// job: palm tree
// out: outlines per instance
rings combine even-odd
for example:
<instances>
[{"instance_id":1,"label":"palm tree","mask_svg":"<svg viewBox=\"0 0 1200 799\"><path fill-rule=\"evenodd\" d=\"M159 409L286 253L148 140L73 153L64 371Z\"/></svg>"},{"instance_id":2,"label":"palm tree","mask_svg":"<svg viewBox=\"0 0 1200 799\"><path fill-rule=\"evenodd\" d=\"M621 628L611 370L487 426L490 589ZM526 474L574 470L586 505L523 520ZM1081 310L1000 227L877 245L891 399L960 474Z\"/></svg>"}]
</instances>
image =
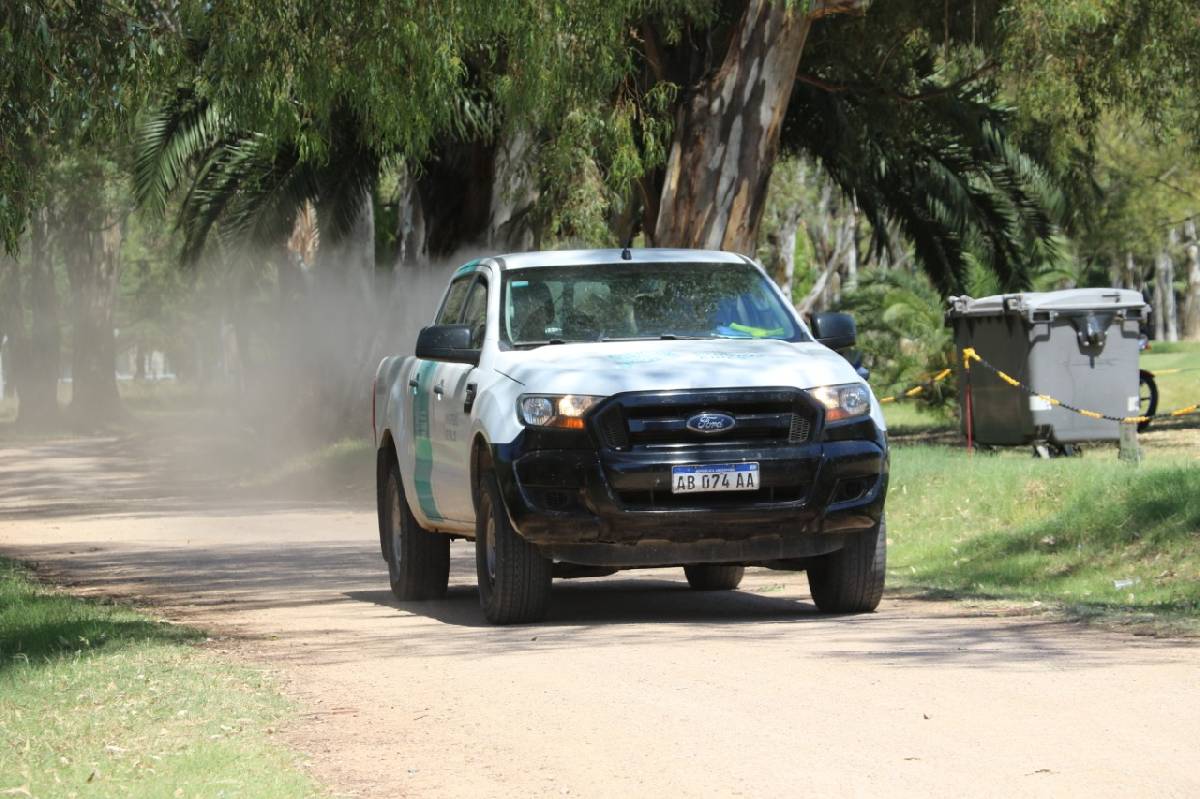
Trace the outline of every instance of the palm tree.
<instances>
[{"instance_id":1,"label":"palm tree","mask_svg":"<svg viewBox=\"0 0 1200 799\"><path fill-rule=\"evenodd\" d=\"M183 236L183 262L195 263L215 228L230 244L274 247L287 240L300 213L311 203L324 241L336 245L352 233L369 208L381 161L374 150L362 144L355 115L345 110L336 115L326 157L319 161L302 158L297 143L275 140L263 134L235 130L218 107L189 90L181 90L146 117L139 129L134 186L138 203L153 212L164 213L169 196L183 190L177 221Z\"/></svg>"},{"instance_id":2,"label":"palm tree","mask_svg":"<svg viewBox=\"0 0 1200 799\"><path fill-rule=\"evenodd\" d=\"M989 85L948 85L935 73L925 80L917 101L871 82L832 88L803 81L797 84L783 143L788 150L814 157L870 221L879 246L885 246L891 230L897 227L911 242L923 269L944 294L963 290L973 259L995 274L1004 290L1028 288L1033 266L1053 257L1058 243L1056 221L1062 201L1051 176L1011 137L1012 111L995 101Z\"/></svg>"}]
</instances>

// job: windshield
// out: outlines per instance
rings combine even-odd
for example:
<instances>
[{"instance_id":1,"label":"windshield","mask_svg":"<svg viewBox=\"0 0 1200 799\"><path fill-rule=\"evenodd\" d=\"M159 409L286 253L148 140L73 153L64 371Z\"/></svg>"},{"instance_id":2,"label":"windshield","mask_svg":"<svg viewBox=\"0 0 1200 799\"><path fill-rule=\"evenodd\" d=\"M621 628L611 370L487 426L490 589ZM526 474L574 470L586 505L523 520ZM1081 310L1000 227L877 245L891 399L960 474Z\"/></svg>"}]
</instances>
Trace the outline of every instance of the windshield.
<instances>
[{"instance_id":1,"label":"windshield","mask_svg":"<svg viewBox=\"0 0 1200 799\"><path fill-rule=\"evenodd\" d=\"M671 264L597 264L515 270L504 273L503 339L514 346L589 341L674 338L715 338L809 340L765 277L750 265L701 263Z\"/></svg>"}]
</instances>

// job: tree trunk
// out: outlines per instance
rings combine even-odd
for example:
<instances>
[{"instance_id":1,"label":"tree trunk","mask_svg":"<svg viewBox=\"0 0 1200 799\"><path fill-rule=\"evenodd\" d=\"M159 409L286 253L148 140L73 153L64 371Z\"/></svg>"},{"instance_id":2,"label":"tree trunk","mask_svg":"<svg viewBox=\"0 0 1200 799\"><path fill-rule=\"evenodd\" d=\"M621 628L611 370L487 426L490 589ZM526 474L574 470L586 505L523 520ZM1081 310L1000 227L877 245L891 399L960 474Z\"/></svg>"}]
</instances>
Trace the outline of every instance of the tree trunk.
<instances>
[{"instance_id":1,"label":"tree trunk","mask_svg":"<svg viewBox=\"0 0 1200 799\"><path fill-rule=\"evenodd\" d=\"M30 218L29 260L27 266L28 280L22 281L22 265L15 259L5 257L0 272L0 341L7 335L9 362L7 368L8 389L18 398L17 424L28 429L44 429L54 426L58 420L57 390L61 343L57 294L52 260L49 251L49 215L45 208L36 211ZM31 325L26 333L26 307Z\"/></svg>"},{"instance_id":2,"label":"tree trunk","mask_svg":"<svg viewBox=\"0 0 1200 799\"><path fill-rule=\"evenodd\" d=\"M535 177L530 167L534 146L533 138L524 131L519 130L504 139L498 146L495 161L494 178L491 190L491 203L488 226L488 245L496 251L513 252L532 249L535 245L536 233L528 213L538 199Z\"/></svg>"},{"instance_id":3,"label":"tree trunk","mask_svg":"<svg viewBox=\"0 0 1200 799\"><path fill-rule=\"evenodd\" d=\"M1138 268L1132 252L1127 251L1125 255L1125 275L1126 285L1130 288L1138 291L1144 295L1147 293L1147 287L1144 275Z\"/></svg>"},{"instance_id":4,"label":"tree trunk","mask_svg":"<svg viewBox=\"0 0 1200 799\"><path fill-rule=\"evenodd\" d=\"M807 315L822 308L821 302L828 292L828 285L836 269L836 261L832 260L825 264L809 292L803 300L795 306L802 315Z\"/></svg>"},{"instance_id":5,"label":"tree trunk","mask_svg":"<svg viewBox=\"0 0 1200 799\"><path fill-rule=\"evenodd\" d=\"M114 309L120 275L123 222L114 212L106 213L100 232L81 231L72 237L74 245L67 254L68 275L72 293L74 336L71 412L76 419L86 424L105 424L121 417L122 408L115 377L116 344L114 332Z\"/></svg>"},{"instance_id":6,"label":"tree trunk","mask_svg":"<svg viewBox=\"0 0 1200 799\"><path fill-rule=\"evenodd\" d=\"M779 136L807 35L814 19L827 14L861 10L867 4L861 0L815 0L806 14L801 5L767 0L750 0L733 32L727 52L717 72L703 79L678 110L674 138L666 167L653 236L655 246L696 247L754 253L769 180L778 153Z\"/></svg>"},{"instance_id":7,"label":"tree trunk","mask_svg":"<svg viewBox=\"0 0 1200 799\"><path fill-rule=\"evenodd\" d=\"M21 359L21 350L25 343L23 316L20 300L21 294L21 282L20 265L16 259L0 251L0 357L5 359L0 365L4 370L0 377L0 381L5 384L4 392L0 392L0 398L9 394L17 394L20 376L18 367Z\"/></svg>"},{"instance_id":8,"label":"tree trunk","mask_svg":"<svg viewBox=\"0 0 1200 799\"><path fill-rule=\"evenodd\" d=\"M795 253L801 221L798 209L794 209L788 216L784 225L779 233L780 258L782 266L782 273L781 288L790 303L794 303Z\"/></svg>"},{"instance_id":9,"label":"tree trunk","mask_svg":"<svg viewBox=\"0 0 1200 799\"><path fill-rule=\"evenodd\" d=\"M1165 298L1167 291L1163 288L1166 271L1165 261L1167 257L1165 252L1159 252L1155 258L1153 279L1154 285L1152 300L1152 313L1154 317L1154 336L1156 341L1166 341L1166 307Z\"/></svg>"},{"instance_id":10,"label":"tree trunk","mask_svg":"<svg viewBox=\"0 0 1200 799\"><path fill-rule=\"evenodd\" d=\"M1200 341L1200 245L1194 220L1189 220L1185 225L1186 252L1188 265L1187 270L1187 284L1185 298L1183 320L1183 334L1190 341Z\"/></svg>"},{"instance_id":11,"label":"tree trunk","mask_svg":"<svg viewBox=\"0 0 1200 799\"><path fill-rule=\"evenodd\" d=\"M1163 270L1162 281L1165 335L1165 340L1171 342L1178 341L1178 313L1174 285L1175 271L1173 258L1170 252L1178 246L1178 235L1175 229L1171 227L1168 238L1168 249L1164 250L1161 257Z\"/></svg>"},{"instance_id":12,"label":"tree trunk","mask_svg":"<svg viewBox=\"0 0 1200 799\"><path fill-rule=\"evenodd\" d=\"M844 288L848 291L852 291L857 288L858 282L859 253L858 244L858 210L855 202L851 202L847 210L847 218L848 236Z\"/></svg>"},{"instance_id":13,"label":"tree trunk","mask_svg":"<svg viewBox=\"0 0 1200 799\"><path fill-rule=\"evenodd\" d=\"M34 213L30 221L30 277L28 287L28 305L31 311L31 328L25 363L21 368L22 382L19 392L18 424L24 427L43 429L54 426L58 421L59 414L57 396L60 360L61 340L58 299L49 238L49 211L43 207Z\"/></svg>"}]
</instances>

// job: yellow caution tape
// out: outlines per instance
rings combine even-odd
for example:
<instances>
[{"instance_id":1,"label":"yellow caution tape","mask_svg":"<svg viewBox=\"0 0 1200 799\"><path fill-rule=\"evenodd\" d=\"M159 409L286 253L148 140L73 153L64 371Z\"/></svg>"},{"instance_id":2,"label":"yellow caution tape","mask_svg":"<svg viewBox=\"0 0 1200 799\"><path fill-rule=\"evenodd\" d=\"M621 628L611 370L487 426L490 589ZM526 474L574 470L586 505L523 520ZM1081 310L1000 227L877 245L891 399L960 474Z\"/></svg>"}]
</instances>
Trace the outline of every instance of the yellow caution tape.
<instances>
[{"instance_id":1,"label":"yellow caution tape","mask_svg":"<svg viewBox=\"0 0 1200 799\"><path fill-rule=\"evenodd\" d=\"M1037 393L1017 379L997 368L980 356L974 348L968 347L962 350L963 368L969 372L972 361L982 364L1004 382L1035 397L1052 407L1060 407L1088 418L1114 421L1126 424L1140 424L1156 418L1171 416L1182 416L1200 412L1200 403L1172 411L1149 416L1142 415L1136 416L1116 417L1085 409L1075 407L1049 395ZM880 404L892 404L906 398L916 398L926 394L929 387L944 380L953 373L953 368L946 368L931 376L927 382L915 385L898 395L887 396L878 400ZM1170 374L1181 371L1190 371L1183 369L1156 370L1155 374Z\"/></svg>"},{"instance_id":2,"label":"yellow caution tape","mask_svg":"<svg viewBox=\"0 0 1200 799\"><path fill-rule=\"evenodd\" d=\"M964 368L969 369L971 361L977 361L991 371L1004 382L1042 400L1052 406L1057 406L1088 418L1114 421L1126 424L1138 424L1149 421L1157 417L1182 416L1200 412L1200 403L1172 411L1151 416L1145 415L1118 417L1072 406L1048 395L1039 393L997 368L977 354L974 348L963 348L963 356ZM1183 369L1161 370L1154 374L1170 374Z\"/></svg>"}]
</instances>

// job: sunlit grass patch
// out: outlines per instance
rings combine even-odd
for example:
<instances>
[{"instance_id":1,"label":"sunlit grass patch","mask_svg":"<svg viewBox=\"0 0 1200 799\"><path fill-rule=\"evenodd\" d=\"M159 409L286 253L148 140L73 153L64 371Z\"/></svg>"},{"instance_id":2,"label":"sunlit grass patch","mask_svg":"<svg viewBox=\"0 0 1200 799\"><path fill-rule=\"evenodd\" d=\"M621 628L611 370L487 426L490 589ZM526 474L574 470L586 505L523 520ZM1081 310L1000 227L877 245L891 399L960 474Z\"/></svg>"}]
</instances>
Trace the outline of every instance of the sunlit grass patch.
<instances>
[{"instance_id":1,"label":"sunlit grass patch","mask_svg":"<svg viewBox=\"0 0 1200 799\"><path fill-rule=\"evenodd\" d=\"M270 740L275 726L288 716L288 707L261 671L230 665L192 645L203 636L194 630L149 619L126 608L81 600L42 588L14 563L0 559L0 791L15 796L298 797L321 793L297 767L291 754Z\"/></svg>"},{"instance_id":2,"label":"sunlit grass patch","mask_svg":"<svg viewBox=\"0 0 1200 799\"><path fill-rule=\"evenodd\" d=\"M972 456L957 450L928 447L895 448L889 504L889 577L892 585L974 597L1050 603L1077 614L1176 623L1200 631L1200 468L1182 459L1160 458L1136 468L1109 458L1039 460L1017 453Z\"/></svg>"}]
</instances>

